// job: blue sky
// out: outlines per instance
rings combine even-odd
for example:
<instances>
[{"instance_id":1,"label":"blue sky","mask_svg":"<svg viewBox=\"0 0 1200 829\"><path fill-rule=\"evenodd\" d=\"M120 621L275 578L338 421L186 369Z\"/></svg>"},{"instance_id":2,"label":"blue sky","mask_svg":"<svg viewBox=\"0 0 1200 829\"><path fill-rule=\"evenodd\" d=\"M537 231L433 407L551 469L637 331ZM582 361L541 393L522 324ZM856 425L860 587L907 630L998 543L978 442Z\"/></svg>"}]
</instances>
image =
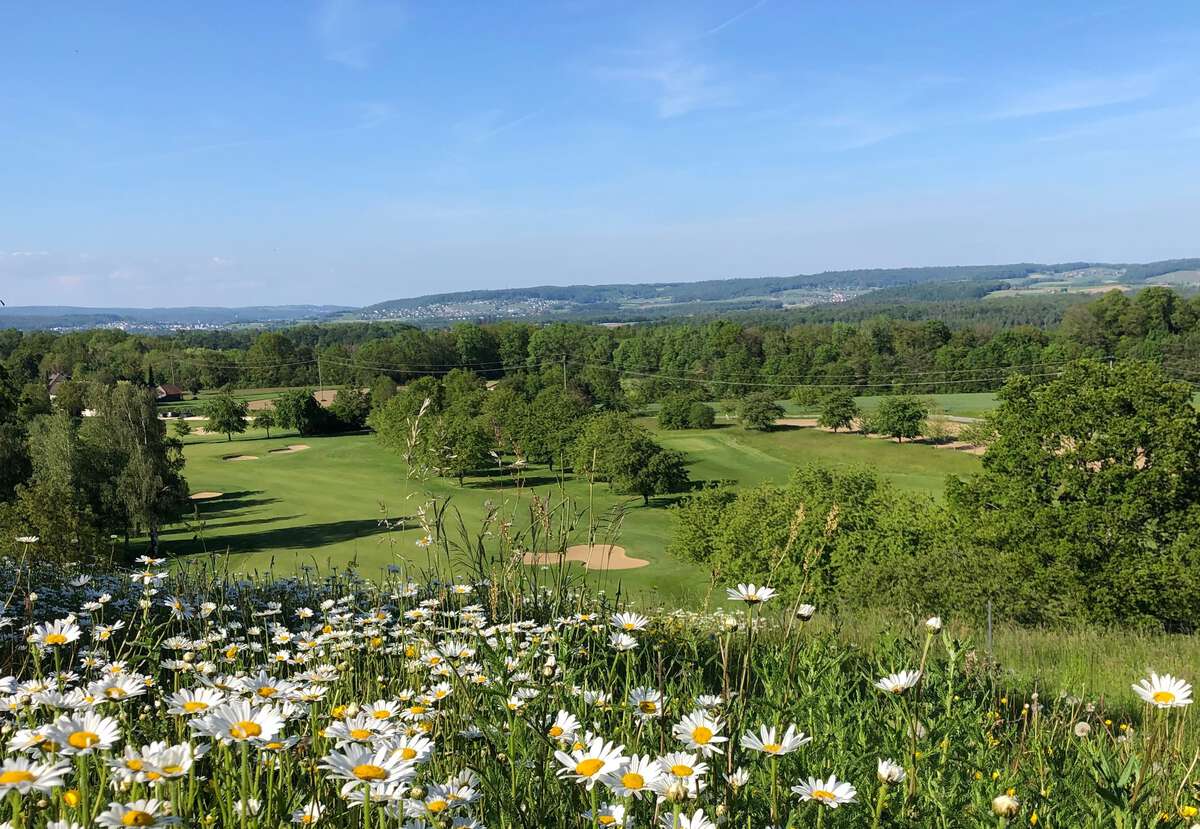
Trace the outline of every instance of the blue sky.
<instances>
[{"instance_id":1,"label":"blue sky","mask_svg":"<svg viewBox=\"0 0 1200 829\"><path fill-rule=\"evenodd\" d=\"M246 3L0 3L0 193L0 297L10 304L166 305L316 302L363 304L395 297L466 288L779 275L849 267L1091 259L1128 262L1200 254L1200 6L1192 2L1118 3L1095 2L825 3L743 0L665 3L586 0L457 3L259 0Z\"/></svg>"}]
</instances>

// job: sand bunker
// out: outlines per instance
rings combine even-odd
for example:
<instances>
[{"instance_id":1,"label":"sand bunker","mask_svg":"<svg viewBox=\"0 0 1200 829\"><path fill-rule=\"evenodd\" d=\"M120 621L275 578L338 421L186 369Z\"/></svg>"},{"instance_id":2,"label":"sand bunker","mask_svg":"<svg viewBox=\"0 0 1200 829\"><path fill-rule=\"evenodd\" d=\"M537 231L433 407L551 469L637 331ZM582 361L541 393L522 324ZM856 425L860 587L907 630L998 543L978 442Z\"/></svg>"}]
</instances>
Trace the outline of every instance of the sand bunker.
<instances>
[{"instance_id":1,"label":"sand bunker","mask_svg":"<svg viewBox=\"0 0 1200 829\"><path fill-rule=\"evenodd\" d=\"M581 562L587 570L619 570L640 568L648 565L649 561L628 556L624 548L616 545L594 544L596 545L576 545L568 547L563 557L568 561ZM524 563L532 565L546 565L557 564L560 559L559 553L527 553L524 557Z\"/></svg>"},{"instance_id":2,"label":"sand bunker","mask_svg":"<svg viewBox=\"0 0 1200 829\"><path fill-rule=\"evenodd\" d=\"M221 497L224 493L212 491L203 491L199 492L193 493L189 496L192 501L208 500Z\"/></svg>"},{"instance_id":3,"label":"sand bunker","mask_svg":"<svg viewBox=\"0 0 1200 829\"><path fill-rule=\"evenodd\" d=\"M285 447L268 450L270 454L286 454L299 452L307 450L311 448L308 444L292 444Z\"/></svg>"},{"instance_id":4,"label":"sand bunker","mask_svg":"<svg viewBox=\"0 0 1200 829\"><path fill-rule=\"evenodd\" d=\"M236 455L229 455L223 456L223 460L230 461L246 461L257 460L259 456L238 454Z\"/></svg>"}]
</instances>

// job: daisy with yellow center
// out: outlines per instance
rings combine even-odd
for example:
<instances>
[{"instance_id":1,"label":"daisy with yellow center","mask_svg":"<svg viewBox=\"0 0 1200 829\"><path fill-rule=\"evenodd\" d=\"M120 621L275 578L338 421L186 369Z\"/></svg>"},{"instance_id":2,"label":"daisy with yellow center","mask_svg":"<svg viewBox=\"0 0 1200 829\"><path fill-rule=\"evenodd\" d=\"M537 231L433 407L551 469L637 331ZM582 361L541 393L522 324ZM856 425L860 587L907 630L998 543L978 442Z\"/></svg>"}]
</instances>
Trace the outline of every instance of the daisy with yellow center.
<instances>
[{"instance_id":1,"label":"daisy with yellow center","mask_svg":"<svg viewBox=\"0 0 1200 829\"><path fill-rule=\"evenodd\" d=\"M1192 686L1183 680L1168 674L1160 676L1156 673L1152 673L1150 679L1144 679L1132 686L1133 691L1145 702L1153 707L1162 708L1184 707L1192 703Z\"/></svg>"},{"instance_id":2,"label":"daisy with yellow center","mask_svg":"<svg viewBox=\"0 0 1200 829\"><path fill-rule=\"evenodd\" d=\"M221 691L211 688L182 689L168 697L168 713L179 716L193 716L202 714L212 708L219 706L226 701L226 697Z\"/></svg>"},{"instance_id":3,"label":"daisy with yellow center","mask_svg":"<svg viewBox=\"0 0 1200 829\"><path fill-rule=\"evenodd\" d=\"M792 787L792 791L805 801L814 801L831 809L835 809L842 805L855 802L857 792L854 786L846 782L839 782L835 776L831 775L826 779L810 777L804 782Z\"/></svg>"},{"instance_id":4,"label":"daisy with yellow center","mask_svg":"<svg viewBox=\"0 0 1200 829\"><path fill-rule=\"evenodd\" d=\"M921 679L921 671L906 670L894 673L882 678L875 682L875 687L883 692L899 695L916 685Z\"/></svg>"},{"instance_id":5,"label":"daisy with yellow center","mask_svg":"<svg viewBox=\"0 0 1200 829\"><path fill-rule=\"evenodd\" d=\"M7 759L0 766L0 799L11 790L23 795L31 791L48 792L61 786L70 768L69 764L64 762L54 763L39 763L21 758Z\"/></svg>"},{"instance_id":6,"label":"daisy with yellow center","mask_svg":"<svg viewBox=\"0 0 1200 829\"><path fill-rule=\"evenodd\" d=\"M158 827L175 825L182 821L179 817L166 814L166 802L155 799L136 800L127 804L113 802L105 812L96 817L96 821L98 825L112 829L123 829L127 827Z\"/></svg>"},{"instance_id":7,"label":"daisy with yellow center","mask_svg":"<svg viewBox=\"0 0 1200 829\"><path fill-rule=\"evenodd\" d=\"M350 744L325 756L319 766L326 771L331 778L343 780L351 784L360 783L371 785L388 785L410 779L415 773L414 765L398 758L390 748L373 749L359 744Z\"/></svg>"},{"instance_id":8,"label":"daisy with yellow center","mask_svg":"<svg viewBox=\"0 0 1200 829\"><path fill-rule=\"evenodd\" d=\"M740 745L744 748L774 756L781 756L792 752L810 742L812 738L797 730L796 725L790 725L781 737L775 726L761 726L757 735L750 731L746 732L741 738Z\"/></svg>"},{"instance_id":9,"label":"daisy with yellow center","mask_svg":"<svg viewBox=\"0 0 1200 829\"><path fill-rule=\"evenodd\" d=\"M579 720L572 714L564 710L560 710L553 721L547 729L547 734L551 739L566 741L572 740L581 727Z\"/></svg>"},{"instance_id":10,"label":"daisy with yellow center","mask_svg":"<svg viewBox=\"0 0 1200 829\"><path fill-rule=\"evenodd\" d=\"M626 759L623 765L605 778L605 784L616 796L640 798L647 797L654 793L655 787L664 776L661 765L648 755L640 756L634 755Z\"/></svg>"},{"instance_id":11,"label":"daisy with yellow center","mask_svg":"<svg viewBox=\"0 0 1200 829\"><path fill-rule=\"evenodd\" d=\"M77 641L81 636L82 631L71 616L65 619L37 625L31 638L33 642L44 647L61 647Z\"/></svg>"},{"instance_id":12,"label":"daisy with yellow center","mask_svg":"<svg viewBox=\"0 0 1200 829\"><path fill-rule=\"evenodd\" d=\"M213 738L227 744L247 741L270 742L282 729L284 724L282 716L276 708L270 704L253 706L246 700L236 700L222 705L203 716L194 718L189 723L192 729L200 735Z\"/></svg>"},{"instance_id":13,"label":"daisy with yellow center","mask_svg":"<svg viewBox=\"0 0 1200 829\"><path fill-rule=\"evenodd\" d=\"M46 735L48 740L60 746L61 752L65 755L86 754L108 750L122 738L118 721L111 717L103 717L93 712L88 712L81 715L71 716L64 716L51 725Z\"/></svg>"},{"instance_id":14,"label":"daisy with yellow center","mask_svg":"<svg viewBox=\"0 0 1200 829\"><path fill-rule=\"evenodd\" d=\"M728 738L720 734L724 726L723 720L710 716L707 712L697 710L686 716L672 728L673 736L691 750L700 752L706 757L723 753L721 746Z\"/></svg>"},{"instance_id":15,"label":"daisy with yellow center","mask_svg":"<svg viewBox=\"0 0 1200 829\"><path fill-rule=\"evenodd\" d=\"M556 751L555 758L560 763L559 776L576 780L584 785L590 791L596 782L606 775L620 767L623 760L623 746L616 746L600 737L595 737L585 746L572 752Z\"/></svg>"}]
</instances>

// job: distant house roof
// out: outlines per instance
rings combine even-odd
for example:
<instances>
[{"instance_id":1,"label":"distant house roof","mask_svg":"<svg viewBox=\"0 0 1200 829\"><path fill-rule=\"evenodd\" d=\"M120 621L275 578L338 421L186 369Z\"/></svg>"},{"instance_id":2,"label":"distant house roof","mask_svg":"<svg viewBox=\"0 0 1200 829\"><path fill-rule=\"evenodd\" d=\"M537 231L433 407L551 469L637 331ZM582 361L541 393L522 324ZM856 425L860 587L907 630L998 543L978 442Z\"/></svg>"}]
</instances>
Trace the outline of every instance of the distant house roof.
<instances>
[{"instance_id":1,"label":"distant house roof","mask_svg":"<svg viewBox=\"0 0 1200 829\"><path fill-rule=\"evenodd\" d=\"M160 384L156 389L157 398L178 397L182 397L183 389L177 385L171 384Z\"/></svg>"},{"instance_id":2,"label":"distant house roof","mask_svg":"<svg viewBox=\"0 0 1200 829\"><path fill-rule=\"evenodd\" d=\"M49 395L53 397L57 392L59 387L62 383L70 380L70 376L61 372L55 372L49 376L47 387Z\"/></svg>"}]
</instances>

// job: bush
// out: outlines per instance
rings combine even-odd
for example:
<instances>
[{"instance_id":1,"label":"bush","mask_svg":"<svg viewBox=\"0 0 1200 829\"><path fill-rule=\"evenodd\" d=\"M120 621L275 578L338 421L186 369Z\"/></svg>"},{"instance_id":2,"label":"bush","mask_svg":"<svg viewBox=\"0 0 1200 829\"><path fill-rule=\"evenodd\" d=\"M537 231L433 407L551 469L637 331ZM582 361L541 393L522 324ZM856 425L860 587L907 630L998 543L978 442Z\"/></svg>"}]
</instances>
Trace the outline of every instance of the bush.
<instances>
[{"instance_id":1,"label":"bush","mask_svg":"<svg viewBox=\"0 0 1200 829\"><path fill-rule=\"evenodd\" d=\"M715 410L691 394L672 394L663 399L657 418L659 426L665 429L696 429L711 428L715 420Z\"/></svg>"},{"instance_id":2,"label":"bush","mask_svg":"<svg viewBox=\"0 0 1200 829\"><path fill-rule=\"evenodd\" d=\"M715 422L715 410L710 406L701 402L696 402L689 407L687 420L688 424L688 428L697 429L707 429L712 428Z\"/></svg>"},{"instance_id":3,"label":"bush","mask_svg":"<svg viewBox=\"0 0 1200 829\"><path fill-rule=\"evenodd\" d=\"M371 402L369 393L353 387L347 387L339 390L328 411L332 422L326 424L326 430L349 431L359 430L364 428L371 410Z\"/></svg>"},{"instance_id":4,"label":"bush","mask_svg":"<svg viewBox=\"0 0 1200 829\"><path fill-rule=\"evenodd\" d=\"M843 471L814 466L798 469L785 486L767 484L733 493L718 489L707 489L688 497L679 508L676 534L667 550L671 555L707 565L716 579L767 582L787 591L797 591L806 580L821 603L832 603L847 608L884 607L905 609L919 607L941 610L978 609L987 600L974 565L957 559L951 514L931 500L901 493L866 468Z\"/></svg>"},{"instance_id":5,"label":"bush","mask_svg":"<svg viewBox=\"0 0 1200 829\"><path fill-rule=\"evenodd\" d=\"M820 389L813 386L802 385L795 388L791 396L792 402L803 409L808 410L816 409L822 403L823 397Z\"/></svg>"}]
</instances>

